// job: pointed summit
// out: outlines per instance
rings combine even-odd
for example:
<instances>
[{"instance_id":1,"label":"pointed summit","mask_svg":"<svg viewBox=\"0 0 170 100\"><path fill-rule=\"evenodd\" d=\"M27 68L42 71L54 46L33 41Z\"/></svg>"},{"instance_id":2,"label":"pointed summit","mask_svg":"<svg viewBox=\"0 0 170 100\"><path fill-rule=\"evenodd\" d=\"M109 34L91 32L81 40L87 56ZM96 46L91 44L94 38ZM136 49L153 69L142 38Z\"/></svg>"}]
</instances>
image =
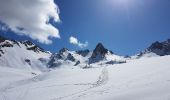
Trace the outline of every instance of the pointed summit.
<instances>
[{"instance_id":1,"label":"pointed summit","mask_svg":"<svg viewBox=\"0 0 170 100\"><path fill-rule=\"evenodd\" d=\"M99 61L104 59L106 54L108 53L108 50L104 47L102 43L98 43L96 47L93 51L92 55L89 59L89 64L97 62L99 62Z\"/></svg>"},{"instance_id":2,"label":"pointed summit","mask_svg":"<svg viewBox=\"0 0 170 100\"><path fill-rule=\"evenodd\" d=\"M109 51L104 47L102 43L98 43L96 47L93 51L91 58L94 58L99 57L104 58L106 53Z\"/></svg>"},{"instance_id":3,"label":"pointed summit","mask_svg":"<svg viewBox=\"0 0 170 100\"><path fill-rule=\"evenodd\" d=\"M69 50L66 48L61 48L63 49L59 50L59 54L63 54L65 52Z\"/></svg>"},{"instance_id":4,"label":"pointed summit","mask_svg":"<svg viewBox=\"0 0 170 100\"><path fill-rule=\"evenodd\" d=\"M21 41L21 43L25 45L27 47L35 45L34 43L28 40L24 40L26 41Z\"/></svg>"},{"instance_id":5,"label":"pointed summit","mask_svg":"<svg viewBox=\"0 0 170 100\"><path fill-rule=\"evenodd\" d=\"M153 53L159 56L161 56L170 55L170 39L167 40L162 42L157 41L153 43L152 44L152 45L147 48L147 49L142 52L139 53L138 56L141 57L146 54L149 53Z\"/></svg>"},{"instance_id":6,"label":"pointed summit","mask_svg":"<svg viewBox=\"0 0 170 100\"><path fill-rule=\"evenodd\" d=\"M168 41L160 42L157 41L151 45L148 49L148 51L149 51L161 56L170 55L170 39L166 40Z\"/></svg>"}]
</instances>

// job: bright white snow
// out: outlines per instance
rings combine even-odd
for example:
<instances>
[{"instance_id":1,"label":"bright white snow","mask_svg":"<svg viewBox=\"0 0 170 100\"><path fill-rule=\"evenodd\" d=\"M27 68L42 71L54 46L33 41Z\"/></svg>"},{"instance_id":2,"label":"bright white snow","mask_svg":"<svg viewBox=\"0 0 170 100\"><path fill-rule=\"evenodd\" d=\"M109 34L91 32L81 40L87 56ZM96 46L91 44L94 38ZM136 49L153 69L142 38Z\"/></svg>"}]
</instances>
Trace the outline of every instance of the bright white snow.
<instances>
[{"instance_id":1,"label":"bright white snow","mask_svg":"<svg viewBox=\"0 0 170 100\"><path fill-rule=\"evenodd\" d=\"M127 62L129 63L110 65L94 65L97 66L93 68L83 69L73 66L61 67L51 71L47 72L38 73L36 74L31 72L30 70L7 67L0 65L0 100L170 100L170 76L169 78L170 72L170 56L165 56L163 57L158 57L146 58L135 60L131 60Z\"/></svg>"}]
</instances>

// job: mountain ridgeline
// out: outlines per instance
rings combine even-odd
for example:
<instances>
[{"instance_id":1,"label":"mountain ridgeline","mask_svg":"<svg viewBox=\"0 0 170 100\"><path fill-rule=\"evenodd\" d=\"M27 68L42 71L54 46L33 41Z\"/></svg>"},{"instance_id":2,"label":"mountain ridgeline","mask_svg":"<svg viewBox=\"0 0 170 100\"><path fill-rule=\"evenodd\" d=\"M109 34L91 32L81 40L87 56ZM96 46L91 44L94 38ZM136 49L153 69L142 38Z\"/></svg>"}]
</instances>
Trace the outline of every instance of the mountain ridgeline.
<instances>
[{"instance_id":1,"label":"mountain ridgeline","mask_svg":"<svg viewBox=\"0 0 170 100\"><path fill-rule=\"evenodd\" d=\"M162 42L157 41L151 44L151 46L150 46L146 49L138 54L139 57L141 57L149 53L152 53L158 56L163 56L170 55L170 39L167 40Z\"/></svg>"},{"instance_id":2,"label":"mountain ridgeline","mask_svg":"<svg viewBox=\"0 0 170 100\"><path fill-rule=\"evenodd\" d=\"M3 66L7 66L12 67L16 66L19 68L35 69L44 71L45 70L49 68L68 67L70 66L68 65L72 65L76 67L85 68L94 67L92 66L96 64L100 65L117 64L125 63L133 57L128 56L120 56L115 54L111 51L105 48L102 43L98 43L96 47L95 47L93 51L87 50L89 49L84 50L74 51L70 51L66 48L62 48L58 53L51 53L48 51L46 51L42 48L32 42L27 40L23 41L20 41L8 39L4 37L0 36L0 64ZM145 50L141 52L137 55L136 54L135 59L140 58L146 55L150 55L151 57L154 53L154 55L161 56L170 55L170 38L169 40L162 42L156 42L154 43Z\"/></svg>"}]
</instances>

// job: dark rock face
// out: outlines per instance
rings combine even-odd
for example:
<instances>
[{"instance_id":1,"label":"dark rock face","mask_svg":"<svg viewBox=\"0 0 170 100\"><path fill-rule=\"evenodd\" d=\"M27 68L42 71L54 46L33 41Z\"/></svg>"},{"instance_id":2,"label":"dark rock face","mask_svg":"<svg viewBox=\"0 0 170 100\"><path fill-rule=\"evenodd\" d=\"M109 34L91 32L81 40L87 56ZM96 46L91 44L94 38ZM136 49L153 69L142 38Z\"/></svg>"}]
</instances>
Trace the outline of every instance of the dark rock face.
<instances>
[{"instance_id":1,"label":"dark rock face","mask_svg":"<svg viewBox=\"0 0 170 100\"><path fill-rule=\"evenodd\" d=\"M0 49L0 53L4 54L4 51Z\"/></svg>"},{"instance_id":2,"label":"dark rock face","mask_svg":"<svg viewBox=\"0 0 170 100\"><path fill-rule=\"evenodd\" d=\"M86 50L82 50L76 51L76 53L84 57L88 55L90 51L87 49Z\"/></svg>"},{"instance_id":3,"label":"dark rock face","mask_svg":"<svg viewBox=\"0 0 170 100\"><path fill-rule=\"evenodd\" d=\"M0 43L3 43L1 44L0 45L0 47L13 47L15 44L19 46L19 48L20 46L21 48L20 43L24 45L25 45L27 50L31 50L38 53L39 52L49 53L47 52L43 49L37 45L36 45L30 41L27 40L23 41L19 41L7 39L1 36L0 37ZM9 41L4 41L7 40Z\"/></svg>"},{"instance_id":4,"label":"dark rock face","mask_svg":"<svg viewBox=\"0 0 170 100\"><path fill-rule=\"evenodd\" d=\"M60 55L62 54L57 54L56 53L55 58L59 59L63 59L64 58Z\"/></svg>"},{"instance_id":5,"label":"dark rock face","mask_svg":"<svg viewBox=\"0 0 170 100\"><path fill-rule=\"evenodd\" d=\"M158 42L158 41L152 44L147 50L151 52L156 53L156 54L161 56L170 55L170 39L166 40L168 41L160 42Z\"/></svg>"},{"instance_id":6,"label":"dark rock face","mask_svg":"<svg viewBox=\"0 0 170 100\"><path fill-rule=\"evenodd\" d=\"M27 50L31 50L38 53L39 52L47 52L45 50L37 45L36 45L32 42L28 40L24 40L26 41L21 41L21 43L25 45L27 48Z\"/></svg>"},{"instance_id":7,"label":"dark rock face","mask_svg":"<svg viewBox=\"0 0 170 100\"><path fill-rule=\"evenodd\" d=\"M73 61L74 63L75 59L72 54L69 53L67 56L67 60Z\"/></svg>"},{"instance_id":8,"label":"dark rock face","mask_svg":"<svg viewBox=\"0 0 170 100\"><path fill-rule=\"evenodd\" d=\"M63 53L69 50L65 48L61 48L63 49L59 50L59 53L51 54L53 55L49 58L56 60L66 60L63 58L65 58ZM73 58L71 56L73 55L69 54L68 54L67 58L71 58L69 59Z\"/></svg>"},{"instance_id":9,"label":"dark rock face","mask_svg":"<svg viewBox=\"0 0 170 100\"><path fill-rule=\"evenodd\" d=\"M75 62L76 60L72 54L68 52L67 53L68 49L64 48L63 47L60 51L59 49L59 53L54 54L51 56L49 61L47 65L48 65L49 68L53 68L58 67L64 63L62 62L69 61ZM65 51L65 55L64 53Z\"/></svg>"},{"instance_id":10,"label":"dark rock face","mask_svg":"<svg viewBox=\"0 0 170 100\"><path fill-rule=\"evenodd\" d=\"M106 64L111 64L111 65L115 64L119 64L126 63L126 61L115 61L111 60L111 61L106 62Z\"/></svg>"},{"instance_id":11,"label":"dark rock face","mask_svg":"<svg viewBox=\"0 0 170 100\"><path fill-rule=\"evenodd\" d=\"M0 43L4 42L4 43L0 45L2 47L13 47L14 44L18 44L16 45L20 46L18 41L14 40L11 40L6 38L2 36L0 36ZM9 41L4 41L7 40ZM9 42L10 41L12 42Z\"/></svg>"},{"instance_id":12,"label":"dark rock face","mask_svg":"<svg viewBox=\"0 0 170 100\"><path fill-rule=\"evenodd\" d=\"M114 52L110 50L108 51L112 54L114 54Z\"/></svg>"},{"instance_id":13,"label":"dark rock face","mask_svg":"<svg viewBox=\"0 0 170 100\"><path fill-rule=\"evenodd\" d=\"M18 42L14 40L10 40L2 36L0 36L0 56L1 56L6 52L3 51L3 47L13 47L15 43L16 44L19 45L19 43Z\"/></svg>"},{"instance_id":14,"label":"dark rock face","mask_svg":"<svg viewBox=\"0 0 170 100\"><path fill-rule=\"evenodd\" d=\"M1 58L2 54L4 54L3 50L0 49L0 56Z\"/></svg>"},{"instance_id":15,"label":"dark rock face","mask_svg":"<svg viewBox=\"0 0 170 100\"><path fill-rule=\"evenodd\" d=\"M20 42L26 46L26 47L34 45L31 41L28 40Z\"/></svg>"},{"instance_id":16,"label":"dark rock face","mask_svg":"<svg viewBox=\"0 0 170 100\"><path fill-rule=\"evenodd\" d=\"M15 40L10 40L14 43L12 44L17 44L20 48L20 46L19 42Z\"/></svg>"},{"instance_id":17,"label":"dark rock face","mask_svg":"<svg viewBox=\"0 0 170 100\"><path fill-rule=\"evenodd\" d=\"M156 42L152 44L149 48L150 50L155 49L157 49L162 50L163 48L163 44L157 41Z\"/></svg>"},{"instance_id":18,"label":"dark rock face","mask_svg":"<svg viewBox=\"0 0 170 100\"><path fill-rule=\"evenodd\" d=\"M108 50L104 48L104 46L100 43L98 43L96 47L93 51L92 55L89 59L89 64L97 62L104 59L106 54L108 53Z\"/></svg>"},{"instance_id":19,"label":"dark rock face","mask_svg":"<svg viewBox=\"0 0 170 100\"><path fill-rule=\"evenodd\" d=\"M27 50L31 50L38 53L38 52L42 51L40 52L45 52L45 50L40 47L36 45L28 48L27 49Z\"/></svg>"},{"instance_id":20,"label":"dark rock face","mask_svg":"<svg viewBox=\"0 0 170 100\"><path fill-rule=\"evenodd\" d=\"M59 54L63 54L65 52L69 50L66 48L61 48L63 49L59 50Z\"/></svg>"},{"instance_id":21,"label":"dark rock face","mask_svg":"<svg viewBox=\"0 0 170 100\"><path fill-rule=\"evenodd\" d=\"M63 56L63 53L68 51L68 49L66 48L61 48L63 49L59 50L59 54L56 54L57 59L60 59L73 61L74 63L75 59L71 53L68 53L67 57L66 58L66 59L63 58L64 54Z\"/></svg>"},{"instance_id":22,"label":"dark rock face","mask_svg":"<svg viewBox=\"0 0 170 100\"><path fill-rule=\"evenodd\" d=\"M55 57L52 57L48 63L47 64L49 68L53 68L58 67L61 65L62 65L62 63L58 61Z\"/></svg>"},{"instance_id":23,"label":"dark rock face","mask_svg":"<svg viewBox=\"0 0 170 100\"><path fill-rule=\"evenodd\" d=\"M72 56L73 55L69 53L66 58L66 59L63 58L61 54L55 54L52 56L51 56L49 61L47 65L48 65L49 68L53 68L58 67L63 64L62 63L62 62L59 61L61 60L65 61L68 60L74 62L75 62L75 58Z\"/></svg>"},{"instance_id":24,"label":"dark rock face","mask_svg":"<svg viewBox=\"0 0 170 100\"><path fill-rule=\"evenodd\" d=\"M5 41L6 42L1 45L0 46L3 47L13 47L13 44L9 43L11 42Z\"/></svg>"},{"instance_id":25,"label":"dark rock face","mask_svg":"<svg viewBox=\"0 0 170 100\"><path fill-rule=\"evenodd\" d=\"M58 61L58 60L63 58L62 57L60 54L53 54L50 58L50 59L47 64L49 68L53 68L58 66L62 64L59 62Z\"/></svg>"},{"instance_id":26,"label":"dark rock face","mask_svg":"<svg viewBox=\"0 0 170 100\"><path fill-rule=\"evenodd\" d=\"M31 61L29 59L25 59L25 62L29 64L30 65L31 65Z\"/></svg>"},{"instance_id":27,"label":"dark rock face","mask_svg":"<svg viewBox=\"0 0 170 100\"><path fill-rule=\"evenodd\" d=\"M55 58L54 57L50 57L50 59L48 63L47 64L49 68L52 68L54 66Z\"/></svg>"},{"instance_id":28,"label":"dark rock face","mask_svg":"<svg viewBox=\"0 0 170 100\"><path fill-rule=\"evenodd\" d=\"M5 38L6 37L0 36L0 44L1 43L2 43L1 45L0 46L1 47L13 47L13 45L9 42L4 40L9 40ZM3 44L2 42L5 42Z\"/></svg>"},{"instance_id":29,"label":"dark rock face","mask_svg":"<svg viewBox=\"0 0 170 100\"><path fill-rule=\"evenodd\" d=\"M104 58L106 53L108 53L108 50L104 48L104 46L100 43L98 43L96 47L93 51L91 58L95 58L99 56L100 57Z\"/></svg>"},{"instance_id":30,"label":"dark rock face","mask_svg":"<svg viewBox=\"0 0 170 100\"><path fill-rule=\"evenodd\" d=\"M80 64L80 61L77 61L74 66L76 66Z\"/></svg>"}]
</instances>

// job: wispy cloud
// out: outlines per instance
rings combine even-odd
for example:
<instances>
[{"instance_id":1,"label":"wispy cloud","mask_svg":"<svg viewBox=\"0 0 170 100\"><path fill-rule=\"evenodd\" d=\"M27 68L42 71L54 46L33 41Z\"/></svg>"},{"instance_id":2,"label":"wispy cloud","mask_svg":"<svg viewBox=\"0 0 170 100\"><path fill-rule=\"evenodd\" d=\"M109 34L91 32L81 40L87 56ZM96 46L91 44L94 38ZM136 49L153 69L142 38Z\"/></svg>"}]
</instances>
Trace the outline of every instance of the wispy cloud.
<instances>
[{"instance_id":1,"label":"wispy cloud","mask_svg":"<svg viewBox=\"0 0 170 100\"><path fill-rule=\"evenodd\" d=\"M59 22L60 21L59 16L59 11L58 7L54 2L54 0L0 0L0 22L4 23L9 29L18 34L22 35L26 35L32 38L33 39L35 39L42 43L44 43L48 44L53 42L49 39L49 37L53 37L60 38L59 32L57 28L53 26L49 23L50 18L54 19L55 22Z\"/></svg>"},{"instance_id":2,"label":"wispy cloud","mask_svg":"<svg viewBox=\"0 0 170 100\"><path fill-rule=\"evenodd\" d=\"M81 48L84 48L88 46L88 42L86 41L85 43L81 43L76 37L71 36L69 39L70 43L78 46Z\"/></svg>"}]
</instances>

